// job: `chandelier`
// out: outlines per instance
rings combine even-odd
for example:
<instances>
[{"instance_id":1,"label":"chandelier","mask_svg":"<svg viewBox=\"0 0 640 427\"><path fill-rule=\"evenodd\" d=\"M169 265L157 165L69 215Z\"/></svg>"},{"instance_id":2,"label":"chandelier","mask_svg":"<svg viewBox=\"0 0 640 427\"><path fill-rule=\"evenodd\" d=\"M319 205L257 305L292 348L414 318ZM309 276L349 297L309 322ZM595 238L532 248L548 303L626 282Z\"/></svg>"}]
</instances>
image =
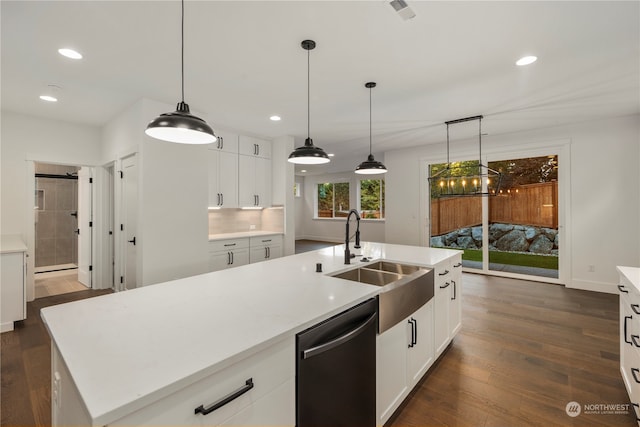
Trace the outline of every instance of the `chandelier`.
<instances>
[{"instance_id":1,"label":"chandelier","mask_svg":"<svg viewBox=\"0 0 640 427\"><path fill-rule=\"evenodd\" d=\"M431 188L431 194L436 197L473 196L493 196L499 194L502 177L501 173L482 164L482 130L481 126L483 115L476 116L453 120L445 122L447 129L447 161L443 169L437 171L428 178ZM474 162L450 162L449 151L449 126L454 124L471 121L478 120L478 135L479 155L477 164Z\"/></svg>"}]
</instances>

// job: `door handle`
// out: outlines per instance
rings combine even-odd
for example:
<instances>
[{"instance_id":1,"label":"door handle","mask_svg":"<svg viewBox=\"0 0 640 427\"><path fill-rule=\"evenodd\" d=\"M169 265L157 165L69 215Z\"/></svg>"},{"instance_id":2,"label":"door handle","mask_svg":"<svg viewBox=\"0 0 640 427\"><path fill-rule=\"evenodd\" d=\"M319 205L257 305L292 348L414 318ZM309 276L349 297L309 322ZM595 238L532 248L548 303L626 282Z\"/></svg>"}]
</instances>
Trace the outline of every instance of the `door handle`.
<instances>
[{"instance_id":1,"label":"door handle","mask_svg":"<svg viewBox=\"0 0 640 427\"><path fill-rule=\"evenodd\" d=\"M253 381L252 377L246 380L245 385L214 403L208 408L206 408L202 405L194 409L195 414L201 413L203 416L208 414L218 409L234 400L244 394L250 390L254 387Z\"/></svg>"},{"instance_id":2,"label":"door handle","mask_svg":"<svg viewBox=\"0 0 640 427\"><path fill-rule=\"evenodd\" d=\"M414 327L413 318L412 318L407 321L411 327L411 340L409 345L408 343L408 348L410 348L414 347L415 343L415 334Z\"/></svg>"},{"instance_id":3,"label":"door handle","mask_svg":"<svg viewBox=\"0 0 640 427\"><path fill-rule=\"evenodd\" d=\"M220 205L221 207L224 203L224 194L222 193L220 193L220 198L221 200Z\"/></svg>"},{"instance_id":4,"label":"door handle","mask_svg":"<svg viewBox=\"0 0 640 427\"><path fill-rule=\"evenodd\" d=\"M136 237L134 236L132 240L128 240L128 242L133 244L135 247L136 243Z\"/></svg>"},{"instance_id":5,"label":"door handle","mask_svg":"<svg viewBox=\"0 0 640 427\"><path fill-rule=\"evenodd\" d=\"M343 335L323 344L303 351L302 355L302 359L307 359L325 352L346 342L354 338L360 334L371 324L377 320L377 313L374 313L360 325L356 328L348 332Z\"/></svg>"}]
</instances>

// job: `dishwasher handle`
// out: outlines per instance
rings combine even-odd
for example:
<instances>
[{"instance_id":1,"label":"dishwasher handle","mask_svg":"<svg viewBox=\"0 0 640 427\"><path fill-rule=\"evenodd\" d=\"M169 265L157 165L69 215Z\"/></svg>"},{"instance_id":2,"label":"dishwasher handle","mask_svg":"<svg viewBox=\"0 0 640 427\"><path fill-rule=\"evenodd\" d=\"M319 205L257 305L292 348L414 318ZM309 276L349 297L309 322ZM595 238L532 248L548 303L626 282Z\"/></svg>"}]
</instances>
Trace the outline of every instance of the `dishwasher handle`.
<instances>
[{"instance_id":1,"label":"dishwasher handle","mask_svg":"<svg viewBox=\"0 0 640 427\"><path fill-rule=\"evenodd\" d=\"M323 353L348 341L354 338L364 331L369 325L375 321L377 317L377 313L374 313L356 328L330 341L303 351L302 356L303 359L308 359L319 354Z\"/></svg>"}]
</instances>

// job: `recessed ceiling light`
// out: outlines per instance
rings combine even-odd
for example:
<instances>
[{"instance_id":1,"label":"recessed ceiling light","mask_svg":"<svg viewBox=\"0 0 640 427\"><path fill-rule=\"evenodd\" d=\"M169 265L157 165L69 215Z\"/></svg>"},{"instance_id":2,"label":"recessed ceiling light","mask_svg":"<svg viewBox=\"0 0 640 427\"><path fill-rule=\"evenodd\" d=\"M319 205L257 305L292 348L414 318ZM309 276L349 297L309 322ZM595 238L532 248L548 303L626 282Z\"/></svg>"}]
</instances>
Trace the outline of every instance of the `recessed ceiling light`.
<instances>
[{"instance_id":1,"label":"recessed ceiling light","mask_svg":"<svg viewBox=\"0 0 640 427\"><path fill-rule=\"evenodd\" d=\"M525 56L516 61L516 65L521 66L528 65L536 61L538 57L534 56Z\"/></svg>"},{"instance_id":2,"label":"recessed ceiling light","mask_svg":"<svg viewBox=\"0 0 640 427\"><path fill-rule=\"evenodd\" d=\"M78 52L72 49L66 48L62 48L57 51L62 55L68 58L73 59L82 59L83 55Z\"/></svg>"},{"instance_id":3,"label":"recessed ceiling light","mask_svg":"<svg viewBox=\"0 0 640 427\"><path fill-rule=\"evenodd\" d=\"M281 119L281 117L276 115L274 115L270 117L270 120L273 121L280 121Z\"/></svg>"},{"instance_id":4,"label":"recessed ceiling light","mask_svg":"<svg viewBox=\"0 0 640 427\"><path fill-rule=\"evenodd\" d=\"M306 170L304 170L304 169L299 172L304 173L308 171Z\"/></svg>"},{"instance_id":5,"label":"recessed ceiling light","mask_svg":"<svg viewBox=\"0 0 640 427\"><path fill-rule=\"evenodd\" d=\"M336 155L333 153L328 153L329 158L330 157L334 157Z\"/></svg>"},{"instance_id":6,"label":"recessed ceiling light","mask_svg":"<svg viewBox=\"0 0 640 427\"><path fill-rule=\"evenodd\" d=\"M58 100L58 99L52 96L48 95L40 95L40 97L39 98L44 101L51 102L57 102Z\"/></svg>"}]
</instances>

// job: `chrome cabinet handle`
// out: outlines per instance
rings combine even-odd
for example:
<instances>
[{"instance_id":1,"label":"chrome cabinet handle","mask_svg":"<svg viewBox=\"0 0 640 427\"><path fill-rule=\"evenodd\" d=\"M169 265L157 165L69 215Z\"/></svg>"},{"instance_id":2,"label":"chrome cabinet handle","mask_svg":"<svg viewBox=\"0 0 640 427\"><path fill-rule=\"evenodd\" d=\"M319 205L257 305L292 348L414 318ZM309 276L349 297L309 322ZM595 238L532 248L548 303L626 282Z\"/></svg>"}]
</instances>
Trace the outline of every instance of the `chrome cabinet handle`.
<instances>
[{"instance_id":1,"label":"chrome cabinet handle","mask_svg":"<svg viewBox=\"0 0 640 427\"><path fill-rule=\"evenodd\" d=\"M222 407L244 394L250 390L254 387L253 379L251 377L245 381L245 385L212 404L210 407L206 408L202 405L194 409L194 415L199 413L204 416Z\"/></svg>"},{"instance_id":2,"label":"chrome cabinet handle","mask_svg":"<svg viewBox=\"0 0 640 427\"><path fill-rule=\"evenodd\" d=\"M358 327L348 332L343 335L321 345L303 351L302 355L302 359L307 359L317 355L323 353L348 341L354 338L360 334L372 323L376 321L377 317L377 313L374 313Z\"/></svg>"}]
</instances>

